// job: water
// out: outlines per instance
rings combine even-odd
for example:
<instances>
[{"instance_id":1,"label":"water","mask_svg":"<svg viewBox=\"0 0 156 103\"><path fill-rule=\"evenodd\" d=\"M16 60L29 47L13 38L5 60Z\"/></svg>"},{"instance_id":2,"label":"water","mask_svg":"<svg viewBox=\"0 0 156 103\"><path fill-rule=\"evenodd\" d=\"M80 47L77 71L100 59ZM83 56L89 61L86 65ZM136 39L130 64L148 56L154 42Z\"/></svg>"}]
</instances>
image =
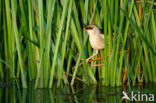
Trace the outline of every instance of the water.
<instances>
[{"instance_id":1,"label":"water","mask_svg":"<svg viewBox=\"0 0 156 103\"><path fill-rule=\"evenodd\" d=\"M18 89L17 86L8 84L3 85L3 87L2 88L2 83L0 83L1 86L0 91L0 103L124 103L125 101L125 100L121 101L121 100L123 96L122 92L123 90L130 96L132 91L136 94L141 93L139 94L143 93L148 95L150 94L154 94L155 97L156 95L156 85L154 84L150 84L143 86L142 85L133 87L132 88L124 87L115 87L117 88L98 86L94 85L90 86L87 86L80 83L76 83L76 85L72 86L65 85L59 88L59 89L55 86L51 89L35 89L34 87L34 83L29 83L29 85L27 89ZM155 99L155 103L156 103L156 98L153 99ZM145 100L147 98L144 98L144 102ZM131 102L127 100L126 100L127 102Z\"/></svg>"}]
</instances>

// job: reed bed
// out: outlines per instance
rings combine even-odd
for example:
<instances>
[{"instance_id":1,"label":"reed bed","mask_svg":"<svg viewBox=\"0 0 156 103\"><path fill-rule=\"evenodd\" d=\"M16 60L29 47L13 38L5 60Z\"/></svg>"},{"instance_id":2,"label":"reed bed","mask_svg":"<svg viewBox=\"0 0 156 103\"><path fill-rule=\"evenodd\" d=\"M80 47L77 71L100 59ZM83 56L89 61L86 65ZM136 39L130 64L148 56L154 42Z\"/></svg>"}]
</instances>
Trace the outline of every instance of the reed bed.
<instances>
[{"instance_id":1,"label":"reed bed","mask_svg":"<svg viewBox=\"0 0 156 103\"><path fill-rule=\"evenodd\" d=\"M116 86L127 85L130 87L139 83L143 83L156 82L156 31L156 27L155 4L154 0L109 0L111 1L103 0L45 0L47 1L39 0L6 0L4 1L0 0L0 78L7 81L13 78L21 80L22 86L23 88L27 88L27 83L31 81L35 80L35 88L52 88L54 83L57 83L57 87L63 86L65 84L74 85L75 81L79 80L88 85L95 84L114 87ZM90 63L86 63L86 58L93 54L94 50L92 50L88 40L88 35L84 30L83 32L84 26L89 24L94 24L104 31L104 37L109 36L105 40L105 49L100 51L99 55L95 59L91 59Z\"/></svg>"}]
</instances>

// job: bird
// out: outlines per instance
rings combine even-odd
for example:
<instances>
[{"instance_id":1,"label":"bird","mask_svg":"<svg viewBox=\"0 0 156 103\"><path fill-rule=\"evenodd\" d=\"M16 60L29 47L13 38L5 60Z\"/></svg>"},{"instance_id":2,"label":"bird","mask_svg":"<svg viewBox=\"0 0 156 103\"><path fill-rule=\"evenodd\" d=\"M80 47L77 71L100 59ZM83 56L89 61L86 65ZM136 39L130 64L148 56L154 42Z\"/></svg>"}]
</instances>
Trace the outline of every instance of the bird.
<instances>
[{"instance_id":1,"label":"bird","mask_svg":"<svg viewBox=\"0 0 156 103\"><path fill-rule=\"evenodd\" d=\"M96 25L93 24L89 25L85 26L85 27L84 31L88 31L87 32L89 35L89 40L91 47L95 50L96 50L95 54L94 54L86 59L86 62L90 61L89 60L97 55L99 50L104 49L105 45L104 44L104 35Z\"/></svg>"}]
</instances>

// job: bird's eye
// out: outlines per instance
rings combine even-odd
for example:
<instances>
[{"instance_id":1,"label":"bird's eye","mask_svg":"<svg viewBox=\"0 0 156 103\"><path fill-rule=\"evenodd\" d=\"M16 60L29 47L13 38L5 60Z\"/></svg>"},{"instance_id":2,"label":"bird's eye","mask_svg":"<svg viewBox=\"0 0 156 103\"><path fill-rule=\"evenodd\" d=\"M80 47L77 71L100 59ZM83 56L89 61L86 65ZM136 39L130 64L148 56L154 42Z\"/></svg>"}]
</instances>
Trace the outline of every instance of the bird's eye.
<instances>
[{"instance_id":1,"label":"bird's eye","mask_svg":"<svg viewBox=\"0 0 156 103\"><path fill-rule=\"evenodd\" d=\"M84 27L88 30L92 30L94 28L90 26L86 26Z\"/></svg>"},{"instance_id":2,"label":"bird's eye","mask_svg":"<svg viewBox=\"0 0 156 103\"><path fill-rule=\"evenodd\" d=\"M91 27L87 27L87 29L94 29Z\"/></svg>"}]
</instances>

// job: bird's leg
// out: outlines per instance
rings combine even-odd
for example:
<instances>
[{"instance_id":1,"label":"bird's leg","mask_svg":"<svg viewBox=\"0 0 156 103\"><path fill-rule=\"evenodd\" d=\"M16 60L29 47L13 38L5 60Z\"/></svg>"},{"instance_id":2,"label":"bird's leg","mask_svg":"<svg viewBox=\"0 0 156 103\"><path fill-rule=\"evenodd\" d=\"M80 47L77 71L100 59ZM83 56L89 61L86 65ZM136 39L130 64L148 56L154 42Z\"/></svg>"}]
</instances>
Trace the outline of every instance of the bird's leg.
<instances>
[{"instance_id":1,"label":"bird's leg","mask_svg":"<svg viewBox=\"0 0 156 103\"><path fill-rule=\"evenodd\" d=\"M96 50L96 53L91 56L85 60L87 61L86 62L90 61L88 60L90 59L97 55L98 54L98 50Z\"/></svg>"}]
</instances>

